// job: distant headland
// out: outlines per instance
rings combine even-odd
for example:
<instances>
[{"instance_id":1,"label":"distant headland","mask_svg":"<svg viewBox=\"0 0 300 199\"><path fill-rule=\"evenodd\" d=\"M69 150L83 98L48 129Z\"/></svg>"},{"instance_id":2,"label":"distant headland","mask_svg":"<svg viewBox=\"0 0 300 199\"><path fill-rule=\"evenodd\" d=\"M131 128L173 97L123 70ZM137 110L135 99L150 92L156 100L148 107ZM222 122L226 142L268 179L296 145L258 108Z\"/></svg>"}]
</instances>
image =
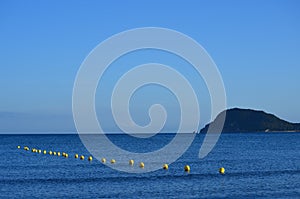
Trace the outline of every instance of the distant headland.
<instances>
[{"instance_id":1,"label":"distant headland","mask_svg":"<svg viewBox=\"0 0 300 199\"><path fill-rule=\"evenodd\" d=\"M250 132L300 132L300 123L291 123L281 119L274 115L262 111L247 109L234 108L226 110L226 116L224 127L222 131L223 132L237 133ZM209 125L219 121L222 115L225 111L222 111L216 118L213 122L206 125L200 132L203 133L207 132Z\"/></svg>"}]
</instances>

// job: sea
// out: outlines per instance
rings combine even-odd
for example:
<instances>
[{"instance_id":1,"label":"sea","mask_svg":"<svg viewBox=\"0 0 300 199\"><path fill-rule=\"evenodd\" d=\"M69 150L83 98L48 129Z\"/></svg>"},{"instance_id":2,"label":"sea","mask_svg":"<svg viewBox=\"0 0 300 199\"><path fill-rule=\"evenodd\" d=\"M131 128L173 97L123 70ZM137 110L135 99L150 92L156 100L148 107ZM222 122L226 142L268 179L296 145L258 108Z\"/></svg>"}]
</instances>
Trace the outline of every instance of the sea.
<instances>
[{"instance_id":1,"label":"sea","mask_svg":"<svg viewBox=\"0 0 300 199\"><path fill-rule=\"evenodd\" d=\"M90 162L86 158L91 155L82 143L80 137L76 134L0 134L0 198L300 198L300 133L278 133L223 133L212 151L204 159L199 159L199 150L204 138L204 134L198 134L189 148L183 155L169 166L168 170L161 169L146 173L129 173L116 170L109 166L110 159L104 164L95 158ZM132 139L129 135L121 134L107 135L111 141L125 149L130 144L133 151L142 153L159 149L172 140L175 135L171 134L157 134L154 138ZM68 153L68 158L48 154L49 150ZM42 153L31 152L32 148L41 149ZM75 154L84 155L86 159L75 158ZM184 171L185 165L190 165L190 173ZM225 168L225 174L218 173L221 167ZM30 151L23 150L26 145ZM43 154L42 150L47 150L47 154ZM134 169L142 169L135 165Z\"/></svg>"}]
</instances>

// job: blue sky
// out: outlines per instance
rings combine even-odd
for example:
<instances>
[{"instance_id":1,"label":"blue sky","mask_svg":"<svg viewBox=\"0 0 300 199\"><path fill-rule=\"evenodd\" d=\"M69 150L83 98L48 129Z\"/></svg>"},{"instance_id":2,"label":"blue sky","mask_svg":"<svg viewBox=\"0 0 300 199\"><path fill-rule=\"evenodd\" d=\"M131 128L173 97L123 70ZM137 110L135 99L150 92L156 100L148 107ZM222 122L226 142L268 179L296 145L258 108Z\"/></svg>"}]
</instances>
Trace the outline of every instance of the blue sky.
<instances>
[{"instance_id":1,"label":"blue sky","mask_svg":"<svg viewBox=\"0 0 300 199\"><path fill-rule=\"evenodd\" d=\"M253 0L249 1L105 1L33 1L0 1L0 65L1 69L0 78L0 132L63 131L74 131L72 115L72 90L76 74L82 62L91 50L102 41L115 34L129 29L149 26L169 28L179 31L193 38L205 48L217 65L223 78L227 96L228 107L237 107L259 109L269 112L289 121L300 122L300 108L299 104L300 92L300 24L299 1L263 1ZM159 100L166 101L171 111L176 109L176 101L171 94L165 93L170 96ZM143 103L137 103L133 109L140 115L144 109ZM209 111L205 96L201 108L204 115ZM105 114L106 109L105 104L97 104L99 114ZM169 128L175 127L179 117L174 117ZM139 62L149 61L147 55L143 55ZM142 101L141 94L136 93L136 99ZM195 77L187 71L187 79ZM209 116L204 116L203 124L208 121ZM145 124L147 120L136 121ZM112 73L117 73L119 69L114 69ZM150 92L156 88L148 88ZM97 99L102 97L96 94ZM146 103L152 103L151 99Z\"/></svg>"}]
</instances>

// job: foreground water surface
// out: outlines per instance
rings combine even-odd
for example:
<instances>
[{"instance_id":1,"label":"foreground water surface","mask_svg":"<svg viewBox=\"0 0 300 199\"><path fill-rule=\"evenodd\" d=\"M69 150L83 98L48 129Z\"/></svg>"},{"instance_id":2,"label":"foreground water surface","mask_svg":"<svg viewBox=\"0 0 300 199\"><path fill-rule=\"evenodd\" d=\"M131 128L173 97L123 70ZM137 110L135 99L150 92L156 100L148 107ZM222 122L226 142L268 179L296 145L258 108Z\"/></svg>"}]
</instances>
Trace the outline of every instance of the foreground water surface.
<instances>
[{"instance_id":1,"label":"foreground water surface","mask_svg":"<svg viewBox=\"0 0 300 199\"><path fill-rule=\"evenodd\" d=\"M198 158L199 149L203 140L204 135L198 135L189 149L183 156L169 166L169 170L161 169L153 172L140 174L128 173L117 171L103 164L94 158L92 162L88 162L87 158L90 154L85 148L78 135L0 135L0 198L23 198L27 197L44 198L64 198L68 197L75 198L260 198L300 198L300 133L245 133L243 134L222 134L217 144L211 153L203 159ZM174 138L174 134L161 134L149 139L133 139L126 135L109 135L110 140L122 148L136 152L146 152L156 150L162 147ZM41 149L64 152L69 154L68 158L60 157L47 154L46 155L23 150L24 146ZM85 155L85 160L75 159L74 153ZM219 167L223 167L227 170L224 176L218 173ZM191 173L186 173L183 169L186 164L190 165ZM133 169L140 169L136 164ZM18 149L19 144L22 148Z\"/></svg>"}]
</instances>

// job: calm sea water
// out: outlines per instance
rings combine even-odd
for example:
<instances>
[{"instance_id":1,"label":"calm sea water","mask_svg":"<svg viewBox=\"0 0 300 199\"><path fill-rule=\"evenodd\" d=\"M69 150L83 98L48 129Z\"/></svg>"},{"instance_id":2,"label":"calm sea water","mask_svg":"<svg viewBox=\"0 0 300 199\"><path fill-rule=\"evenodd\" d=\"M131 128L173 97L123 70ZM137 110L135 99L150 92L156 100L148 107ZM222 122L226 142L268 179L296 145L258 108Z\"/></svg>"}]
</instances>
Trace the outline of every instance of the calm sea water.
<instances>
[{"instance_id":1,"label":"calm sea water","mask_svg":"<svg viewBox=\"0 0 300 199\"><path fill-rule=\"evenodd\" d=\"M200 161L198 157L199 148L203 140L203 135L198 135L189 150L179 159L169 166L169 170L159 170L151 173L135 174L121 172L111 169L95 159L90 163L86 160L81 160L73 158L75 153L83 154L87 157L89 153L82 144L78 135L0 135L0 198L64 198L68 197L75 198L300 198L300 133L254 133L252 134L222 134L216 146L208 156ZM131 150L144 152L158 149L170 141L175 135L162 134L146 140L132 139L125 135L110 135L110 139L121 147L127 148L130 142ZM69 158L39 154L16 148L19 146L65 152L69 152ZM183 168L188 163L192 169L189 174L185 173ZM220 175L217 170L221 167L225 167L226 171L225 175Z\"/></svg>"}]
</instances>

